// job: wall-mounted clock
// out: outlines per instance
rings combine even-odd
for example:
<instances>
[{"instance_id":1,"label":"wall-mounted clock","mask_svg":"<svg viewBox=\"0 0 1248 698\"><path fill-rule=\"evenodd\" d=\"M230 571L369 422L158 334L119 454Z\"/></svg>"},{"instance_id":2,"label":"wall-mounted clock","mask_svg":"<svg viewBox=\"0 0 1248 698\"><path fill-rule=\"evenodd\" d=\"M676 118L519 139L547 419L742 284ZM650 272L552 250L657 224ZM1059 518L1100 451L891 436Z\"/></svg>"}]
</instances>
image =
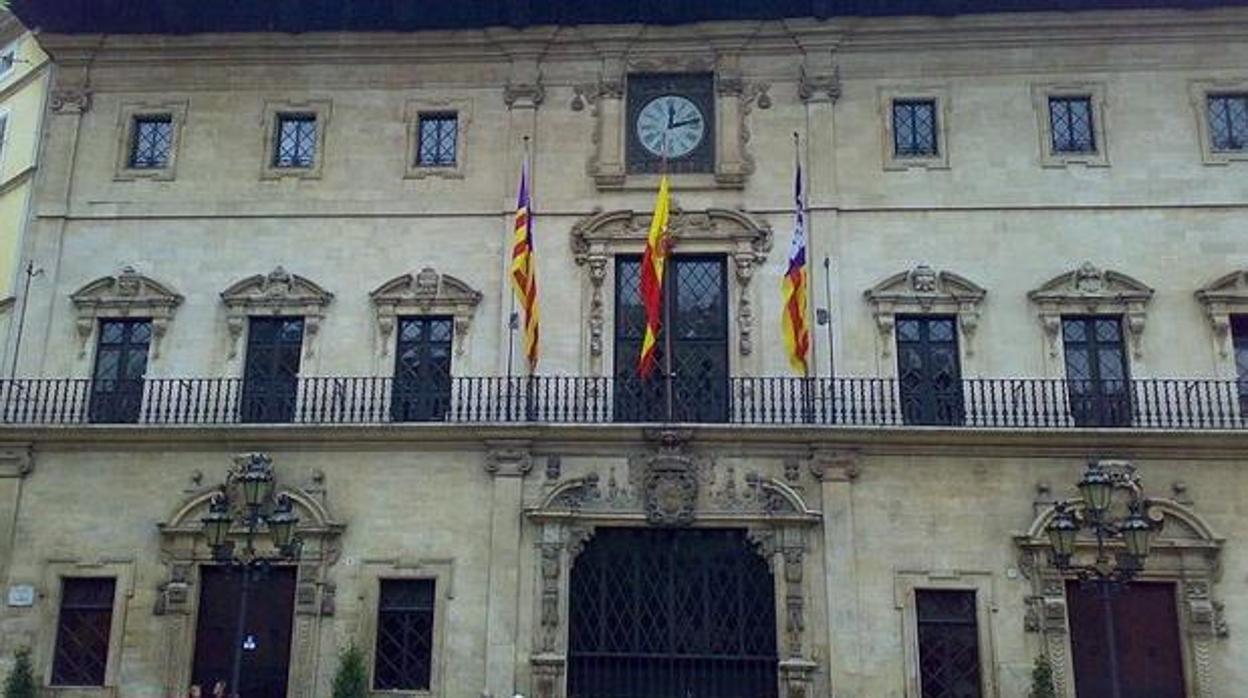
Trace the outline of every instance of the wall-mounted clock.
<instances>
[{"instance_id":1,"label":"wall-mounted clock","mask_svg":"<svg viewBox=\"0 0 1248 698\"><path fill-rule=\"evenodd\" d=\"M710 173L714 171L714 121L713 74L677 74L633 74L628 77L628 130L627 169L629 173L657 173L662 169L665 156L670 173Z\"/></svg>"}]
</instances>

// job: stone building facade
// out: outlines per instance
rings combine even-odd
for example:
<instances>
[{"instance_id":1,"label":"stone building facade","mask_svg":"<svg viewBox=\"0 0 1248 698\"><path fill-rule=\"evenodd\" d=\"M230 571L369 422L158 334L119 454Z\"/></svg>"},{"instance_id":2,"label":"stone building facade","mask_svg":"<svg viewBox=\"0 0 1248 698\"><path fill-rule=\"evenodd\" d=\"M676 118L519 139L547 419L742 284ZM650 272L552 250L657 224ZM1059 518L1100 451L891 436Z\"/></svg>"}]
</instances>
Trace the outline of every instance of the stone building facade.
<instances>
[{"instance_id":1,"label":"stone building facade","mask_svg":"<svg viewBox=\"0 0 1248 698\"><path fill-rule=\"evenodd\" d=\"M1242 382L1248 375L1248 145L1248 11L1237 7L929 16L816 16L442 29L271 33L254 17L208 33L82 33L68 11L60 18L19 5L55 63L27 256L45 271L31 285L17 376L1 388L0 652L30 646L46 696L177 696L203 680L214 563L201 524L230 467L266 459L299 518L300 558L260 581L255 604L287 605L283 631L257 638L280 646L283 696L328 696L342 647L362 647L376 695L590 697L609 671L591 657L593 617L624 627L645 607L639 588L684 589L703 605L743 583L733 575L692 588L652 561L719 548L733 573L765 584L705 617L662 601L654 625L715 617L773 633L730 659L763 667L765 696L920 697L934 662L983 696L1027 696L1036 657L1052 662L1058 696L1076 696L1079 618L1070 612L1077 591L1047 561L1045 528L1090 459L1132 463L1165 526L1138 586L1161 591L1156 637L1173 655L1169 684L1191 698L1231 697L1248 680L1245 431ZM637 125L645 85L696 107L705 127L687 156L672 158L674 276L690 302L673 355L693 357L664 391L626 395L633 358L626 314L658 180ZM795 132L806 176L813 302L831 321L814 327L813 379L793 381L780 339L780 280L791 235ZM530 154L543 343L538 378L530 380L509 340L509 258L516 187L526 148ZM424 593L414 681L381 680L389 592ZM937 662L920 599L968 601L956 616L961 661ZM97 666L66 670L67 617L88 612L107 637ZM647 570L612 588L610 572Z\"/></svg>"}]
</instances>

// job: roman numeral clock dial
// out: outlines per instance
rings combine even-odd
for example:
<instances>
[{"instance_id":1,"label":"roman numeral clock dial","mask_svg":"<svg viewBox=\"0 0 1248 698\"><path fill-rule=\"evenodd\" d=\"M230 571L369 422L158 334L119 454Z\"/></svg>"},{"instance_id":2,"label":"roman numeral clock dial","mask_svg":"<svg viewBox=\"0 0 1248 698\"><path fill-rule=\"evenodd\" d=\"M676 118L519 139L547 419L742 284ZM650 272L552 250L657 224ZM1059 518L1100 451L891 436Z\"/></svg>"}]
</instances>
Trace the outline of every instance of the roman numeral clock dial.
<instances>
[{"instance_id":1,"label":"roman numeral clock dial","mask_svg":"<svg viewBox=\"0 0 1248 698\"><path fill-rule=\"evenodd\" d=\"M707 122L702 112L693 101L678 95L663 95L653 99L644 105L638 114L636 125L638 138L643 147L655 156L678 159L692 152L703 141Z\"/></svg>"}]
</instances>

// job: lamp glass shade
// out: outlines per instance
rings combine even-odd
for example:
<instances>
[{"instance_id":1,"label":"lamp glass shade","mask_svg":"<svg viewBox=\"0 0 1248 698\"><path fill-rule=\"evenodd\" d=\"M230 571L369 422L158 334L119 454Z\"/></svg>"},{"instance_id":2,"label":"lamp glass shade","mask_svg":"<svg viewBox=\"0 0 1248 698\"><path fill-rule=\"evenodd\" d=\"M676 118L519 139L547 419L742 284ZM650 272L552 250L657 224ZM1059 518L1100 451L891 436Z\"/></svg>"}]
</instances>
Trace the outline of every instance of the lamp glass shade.
<instances>
[{"instance_id":1,"label":"lamp glass shade","mask_svg":"<svg viewBox=\"0 0 1248 698\"><path fill-rule=\"evenodd\" d=\"M1114 482L1110 475L1101 469L1094 467L1090 467L1078 485L1081 496L1087 509L1096 514L1103 512L1109 508L1113 496Z\"/></svg>"},{"instance_id":2,"label":"lamp glass shade","mask_svg":"<svg viewBox=\"0 0 1248 698\"><path fill-rule=\"evenodd\" d=\"M246 471L240 478L244 499L247 505L257 507L264 503L272 490L273 482L271 474L261 469L257 468Z\"/></svg>"},{"instance_id":3,"label":"lamp glass shade","mask_svg":"<svg viewBox=\"0 0 1248 698\"><path fill-rule=\"evenodd\" d=\"M298 523L298 517L289 511L278 511L270 517L268 523L270 532L272 536L274 545L279 548L287 548L293 539L294 531Z\"/></svg>"},{"instance_id":4,"label":"lamp glass shade","mask_svg":"<svg viewBox=\"0 0 1248 698\"><path fill-rule=\"evenodd\" d=\"M1064 511L1059 511L1046 529L1055 554L1061 558L1068 558L1074 553L1076 537L1078 532L1078 525L1070 514Z\"/></svg>"},{"instance_id":5,"label":"lamp glass shade","mask_svg":"<svg viewBox=\"0 0 1248 698\"><path fill-rule=\"evenodd\" d=\"M214 508L202 519L204 534L210 547L217 548L226 543L233 521L227 512Z\"/></svg>"},{"instance_id":6,"label":"lamp glass shade","mask_svg":"<svg viewBox=\"0 0 1248 698\"><path fill-rule=\"evenodd\" d=\"M1130 515L1122 524L1121 533L1126 551L1131 555L1141 560L1141 561L1149 555L1155 531L1153 525L1144 516L1137 512Z\"/></svg>"}]
</instances>

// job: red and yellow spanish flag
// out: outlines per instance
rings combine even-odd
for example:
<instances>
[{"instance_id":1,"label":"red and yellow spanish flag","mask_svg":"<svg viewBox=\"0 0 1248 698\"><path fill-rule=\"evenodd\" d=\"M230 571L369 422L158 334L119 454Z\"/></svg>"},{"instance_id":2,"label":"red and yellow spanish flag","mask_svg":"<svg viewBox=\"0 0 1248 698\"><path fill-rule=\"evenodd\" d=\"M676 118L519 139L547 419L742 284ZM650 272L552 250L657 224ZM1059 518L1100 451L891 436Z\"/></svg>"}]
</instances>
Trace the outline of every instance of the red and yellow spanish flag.
<instances>
[{"instance_id":1,"label":"red and yellow spanish flag","mask_svg":"<svg viewBox=\"0 0 1248 698\"><path fill-rule=\"evenodd\" d=\"M788 256L787 268L782 279L783 307L782 318L782 333L791 365L798 374L804 377L808 375L811 340L808 321L808 303L807 240L801 167L799 161L796 170L795 199L795 226Z\"/></svg>"},{"instance_id":2,"label":"red and yellow spanish flag","mask_svg":"<svg viewBox=\"0 0 1248 698\"><path fill-rule=\"evenodd\" d=\"M527 157L522 168L515 216L512 255L510 271L515 295L522 312L522 323L525 355L528 362L530 375L536 371L538 361L539 339L539 317L537 299L537 285L535 271L532 217L529 184L529 171Z\"/></svg>"},{"instance_id":3,"label":"red and yellow spanish flag","mask_svg":"<svg viewBox=\"0 0 1248 698\"><path fill-rule=\"evenodd\" d=\"M668 250L670 196L667 174L662 175L641 267L640 289L646 317L646 325L638 365L638 374L644 380L652 375L656 362L656 353L662 317L662 297L664 273Z\"/></svg>"}]
</instances>

